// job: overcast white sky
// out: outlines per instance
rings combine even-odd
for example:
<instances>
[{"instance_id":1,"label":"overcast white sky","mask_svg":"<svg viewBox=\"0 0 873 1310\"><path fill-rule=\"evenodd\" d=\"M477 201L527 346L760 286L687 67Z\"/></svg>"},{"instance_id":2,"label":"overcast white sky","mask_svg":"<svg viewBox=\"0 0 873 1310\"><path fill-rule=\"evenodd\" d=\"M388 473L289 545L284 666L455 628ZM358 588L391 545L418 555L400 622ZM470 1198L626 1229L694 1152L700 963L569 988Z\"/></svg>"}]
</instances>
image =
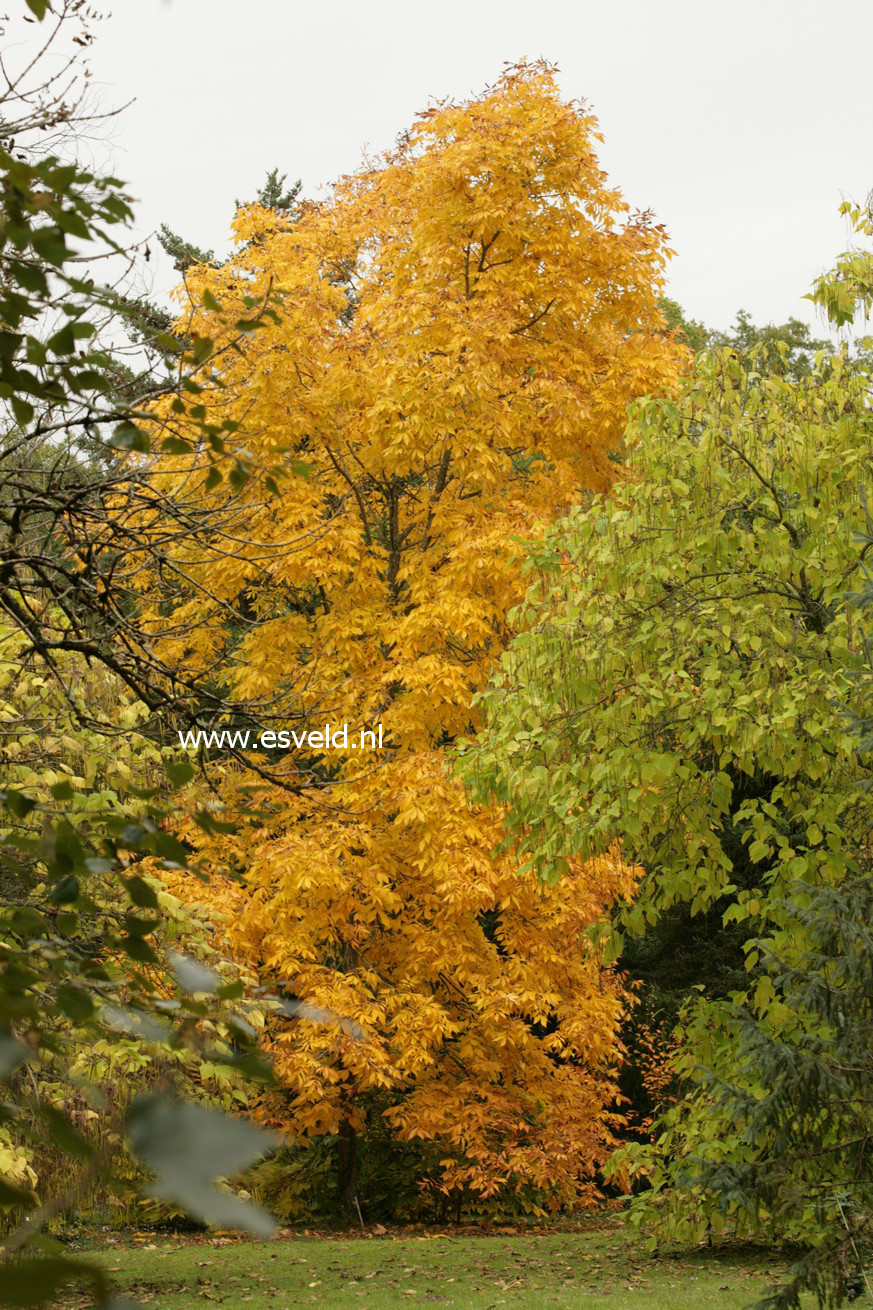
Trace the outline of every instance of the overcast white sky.
<instances>
[{"instance_id":1,"label":"overcast white sky","mask_svg":"<svg viewBox=\"0 0 873 1310\"><path fill-rule=\"evenodd\" d=\"M272 165L302 179L307 193L358 165L365 146L374 152L389 146L430 98L465 97L497 79L503 62L541 55L558 64L565 96L586 99L598 115L605 138L601 161L634 207L653 208L670 231L677 256L671 267L671 292L692 316L725 327L741 305L763 322L795 315L816 321L812 307L801 299L811 280L844 245L847 229L835 211L843 196L862 199L873 185L873 4L868 0L731 0L539 0L236 0L105 0L113 15L101 26L91 63L106 102L136 97L114 131L115 168L132 185L143 230L165 221L196 243L224 251L234 198L251 198Z\"/></svg>"}]
</instances>

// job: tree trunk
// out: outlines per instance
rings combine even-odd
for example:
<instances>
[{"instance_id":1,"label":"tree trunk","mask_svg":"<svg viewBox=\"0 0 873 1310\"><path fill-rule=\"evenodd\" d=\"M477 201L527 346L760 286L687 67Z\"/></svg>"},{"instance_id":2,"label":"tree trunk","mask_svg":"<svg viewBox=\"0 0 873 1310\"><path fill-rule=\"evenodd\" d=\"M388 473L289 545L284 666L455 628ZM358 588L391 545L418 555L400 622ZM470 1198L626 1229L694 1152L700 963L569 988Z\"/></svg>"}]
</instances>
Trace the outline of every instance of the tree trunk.
<instances>
[{"instance_id":1,"label":"tree trunk","mask_svg":"<svg viewBox=\"0 0 873 1310\"><path fill-rule=\"evenodd\" d=\"M339 1127L339 1135L337 1192L338 1208L345 1223L353 1223L357 1216L356 1200L358 1176L358 1161L356 1145L356 1133L349 1120L343 1120Z\"/></svg>"}]
</instances>

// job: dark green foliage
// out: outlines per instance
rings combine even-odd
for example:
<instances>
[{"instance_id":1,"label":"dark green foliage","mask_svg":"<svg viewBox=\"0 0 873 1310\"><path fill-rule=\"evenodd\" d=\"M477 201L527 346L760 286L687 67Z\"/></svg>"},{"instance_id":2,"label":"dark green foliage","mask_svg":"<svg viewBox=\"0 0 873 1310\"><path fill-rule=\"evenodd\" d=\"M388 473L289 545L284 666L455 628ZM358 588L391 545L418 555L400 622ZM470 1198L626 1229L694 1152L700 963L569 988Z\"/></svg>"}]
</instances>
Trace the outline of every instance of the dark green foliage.
<instances>
[{"instance_id":1,"label":"dark green foliage","mask_svg":"<svg viewBox=\"0 0 873 1310\"><path fill-rule=\"evenodd\" d=\"M873 1077L873 879L870 867L835 887L798 884L781 904L785 922L784 939L805 942L799 950L766 943L761 946L763 968L774 990L770 1014L761 1015L743 1004L726 1009L722 1019L728 1040L717 1063L699 1066L695 1076L705 1097L711 1098L713 1121L739 1126L739 1138L730 1154L714 1163L705 1153L692 1153L677 1172L676 1186L711 1189L727 1213L745 1211L764 1231L803 1219L816 1238L810 1250L791 1270L787 1282L761 1303L776 1310L800 1310L802 1292L812 1290L822 1306L839 1306L850 1296L873 1259L873 1166L871 1160Z\"/></svg>"},{"instance_id":2,"label":"dark green foliage","mask_svg":"<svg viewBox=\"0 0 873 1310\"><path fill-rule=\"evenodd\" d=\"M172 260L175 269L184 274L192 265L214 263L216 259L214 252L200 247L177 234L167 224L161 224L158 233L159 245ZM286 187L287 174L280 174L277 167L268 172L266 179L256 196L257 203L273 210L293 216L302 184L300 179ZM238 199L235 203L238 210L246 203Z\"/></svg>"},{"instance_id":3,"label":"dark green foliage","mask_svg":"<svg viewBox=\"0 0 873 1310\"><path fill-rule=\"evenodd\" d=\"M183 273L191 266L197 264L214 262L215 258L214 253L196 246L175 233L165 224L161 224L158 233L158 239L161 246L166 253L172 260L176 270Z\"/></svg>"},{"instance_id":4,"label":"dark green foliage","mask_svg":"<svg viewBox=\"0 0 873 1310\"><path fill-rule=\"evenodd\" d=\"M711 337L710 331L701 323L687 318L681 306L674 300L668 297L662 297L658 303L666 321L667 328L678 333L687 346L695 353L708 345Z\"/></svg>"},{"instance_id":5,"label":"dark green foliage","mask_svg":"<svg viewBox=\"0 0 873 1310\"><path fill-rule=\"evenodd\" d=\"M755 350L756 367L762 371L797 379L808 376L814 367L816 352L832 350L832 342L813 336L809 325L793 317L782 324L755 325L747 311L739 309L734 325L729 330L716 330L686 316L681 306L675 300L665 297L659 303L668 328L677 332L691 350L696 353L705 349L727 348L735 351L745 363Z\"/></svg>"},{"instance_id":6,"label":"dark green foliage","mask_svg":"<svg viewBox=\"0 0 873 1310\"><path fill-rule=\"evenodd\" d=\"M528 1187L515 1194L508 1188L489 1201L457 1190L447 1194L436 1188L421 1187L422 1178L439 1175L440 1145L422 1140L402 1142L387 1128L383 1113L388 1106L384 1097L371 1096L366 1109L366 1131L354 1135L351 1143L336 1134L298 1140L253 1167L244 1178L255 1199L282 1222L316 1221L344 1228L377 1223L441 1223L479 1218L510 1219L529 1215L529 1205L546 1200Z\"/></svg>"},{"instance_id":7,"label":"dark green foliage","mask_svg":"<svg viewBox=\"0 0 873 1310\"><path fill-rule=\"evenodd\" d=\"M816 352L832 350L831 341L814 337L808 325L793 317L782 324L758 326L752 323L750 315L744 310L739 310L733 327L726 332L710 332L706 344L711 347L727 347L736 351L745 360L757 346L756 366L761 372L798 379L809 376L814 367Z\"/></svg>"},{"instance_id":8,"label":"dark green foliage","mask_svg":"<svg viewBox=\"0 0 873 1310\"><path fill-rule=\"evenodd\" d=\"M247 1178L248 1185L261 1204L284 1223L314 1220L342 1227L364 1224L432 1220L441 1212L443 1197L422 1195L418 1182L426 1168L426 1148L417 1143L403 1145L385 1131L382 1120L374 1115L368 1125L368 1132L355 1140L355 1185L347 1199L336 1181L341 1178L340 1158L343 1148L338 1134L304 1140L278 1152L251 1170Z\"/></svg>"},{"instance_id":9,"label":"dark green foliage","mask_svg":"<svg viewBox=\"0 0 873 1310\"><path fill-rule=\"evenodd\" d=\"M5 218L0 234L0 398L9 407L15 422L22 427L33 422L39 408L80 403L92 397L106 397L110 387L92 344L98 330L93 316L111 307L111 296L85 281L73 260L76 254L72 241L95 240L97 231L128 222L131 212L120 184L114 178L101 178L52 157L30 160L12 154L0 143L0 210ZM60 300L63 304L61 320L48 335L38 329L55 310ZM111 249L116 243L107 237Z\"/></svg>"},{"instance_id":10,"label":"dark green foliage","mask_svg":"<svg viewBox=\"0 0 873 1310\"><path fill-rule=\"evenodd\" d=\"M702 1089L713 1098L714 1116L743 1125L740 1152L715 1164L692 1156L679 1183L711 1189L727 1211L744 1209L760 1223L794 1221L800 1212L809 1211L817 1234L814 1245L793 1267L786 1282L761 1303L772 1310L800 1310L803 1293L812 1290L821 1306L839 1306L862 1295L873 1296L873 1165L870 1153L873 1124L873 860L870 831L857 833L860 860L857 873L836 886L795 885L792 897L783 901L784 939L804 942L799 952L761 943L762 963L772 981L776 1003L784 1010L779 1025L739 1004L725 1014L732 1044L730 1061L696 1070ZM852 674L862 693L850 717L858 732L859 754L873 776L873 644L870 640L870 615L873 610L873 576L865 561L860 589L851 596L865 631L868 663ZM857 534L863 557L873 548L868 512L868 531Z\"/></svg>"},{"instance_id":11,"label":"dark green foliage","mask_svg":"<svg viewBox=\"0 0 873 1310\"><path fill-rule=\"evenodd\" d=\"M302 183L300 179L286 187L287 174L280 174L277 167L268 172L265 182L258 192L257 197L258 204L276 211L290 214L294 212L301 191ZM241 202L237 201L238 208Z\"/></svg>"}]
</instances>

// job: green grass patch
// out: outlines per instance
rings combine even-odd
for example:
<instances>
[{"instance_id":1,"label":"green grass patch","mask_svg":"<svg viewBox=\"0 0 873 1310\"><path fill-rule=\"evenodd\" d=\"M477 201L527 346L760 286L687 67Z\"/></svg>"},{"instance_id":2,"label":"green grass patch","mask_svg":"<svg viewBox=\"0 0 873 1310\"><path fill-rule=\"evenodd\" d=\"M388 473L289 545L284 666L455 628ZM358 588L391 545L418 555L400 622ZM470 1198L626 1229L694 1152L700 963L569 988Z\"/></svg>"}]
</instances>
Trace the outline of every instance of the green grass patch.
<instances>
[{"instance_id":1,"label":"green grass patch","mask_svg":"<svg viewBox=\"0 0 873 1310\"><path fill-rule=\"evenodd\" d=\"M478 1235L405 1231L369 1237L294 1236L263 1243L222 1239L192 1241L182 1237L146 1237L137 1245L99 1246L96 1254L110 1271L118 1289L153 1310L170 1310L214 1304L232 1310L254 1307L287 1310L301 1306L394 1310L401 1305L453 1306L473 1310L532 1310L547 1306L559 1310L602 1304L613 1310L696 1310L703 1307L736 1310L752 1305L781 1273L782 1261L763 1252L727 1249L697 1250L677 1256L651 1257L632 1233L609 1222L564 1231Z\"/></svg>"}]
</instances>

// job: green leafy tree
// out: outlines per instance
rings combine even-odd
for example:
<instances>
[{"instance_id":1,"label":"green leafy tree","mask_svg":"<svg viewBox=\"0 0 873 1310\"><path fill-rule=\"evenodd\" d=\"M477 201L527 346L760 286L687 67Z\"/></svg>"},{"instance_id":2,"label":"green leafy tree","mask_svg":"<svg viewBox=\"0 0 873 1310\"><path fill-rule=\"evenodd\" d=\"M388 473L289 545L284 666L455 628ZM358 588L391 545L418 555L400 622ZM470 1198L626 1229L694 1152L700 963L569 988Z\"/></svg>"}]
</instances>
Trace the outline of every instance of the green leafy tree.
<instances>
[{"instance_id":1,"label":"green leafy tree","mask_svg":"<svg viewBox=\"0 0 873 1310\"><path fill-rule=\"evenodd\" d=\"M725 895L741 897L737 873L754 886L792 861L795 876L833 857L823 835L802 859L787 839L802 822L818 836L855 793L842 785L856 775L856 744L836 704L850 692L844 669L858 654L858 635L847 618L846 592L860 565L852 533L864 527L858 486L869 475L871 454L866 377L838 355L805 383L757 374L728 353L706 355L679 401L641 404L630 429L631 473L614 494L573 510L530 558L535 581L516 618L523 629L502 661L500 678L482 698L491 726L465 762L472 785L505 801L522 853L553 877L568 856L604 851L616 840L652 874L627 919L631 929L685 899L700 913Z\"/></svg>"},{"instance_id":2,"label":"green leafy tree","mask_svg":"<svg viewBox=\"0 0 873 1310\"><path fill-rule=\"evenodd\" d=\"M830 323L837 328L846 327L860 315L866 320L873 305L873 254L868 247L853 245L838 257L835 265L816 280L807 298L824 310ZM840 206L840 214L846 217L853 234L868 242L873 236L873 192L863 206L847 201Z\"/></svg>"},{"instance_id":3,"label":"green leafy tree","mask_svg":"<svg viewBox=\"0 0 873 1310\"><path fill-rule=\"evenodd\" d=\"M726 347L736 351L745 360L751 360L754 354L755 365L759 370L796 379L807 377L814 371L817 353L832 351L832 342L813 336L809 325L794 317L779 325L755 326L746 310L738 310L734 326L726 332L711 332L707 343L708 347Z\"/></svg>"},{"instance_id":4,"label":"green leafy tree","mask_svg":"<svg viewBox=\"0 0 873 1310\"><path fill-rule=\"evenodd\" d=\"M640 1032L647 1040L654 1026L663 1036L675 1022L691 988L701 988L711 995L722 995L744 982L743 925L723 922L719 906L691 915L688 902L680 902L662 913L658 921L643 937L626 939L622 964L642 985L639 1006L627 1025L626 1039L630 1053L622 1075L622 1088L635 1108L635 1121L647 1121L657 1106L652 1101L640 1076L638 1047ZM730 349L751 371L763 371L794 379L810 376L818 353L832 350L831 342L814 336L809 326L794 317L779 325L757 326L745 310L738 311L734 325L728 330L711 329L699 321L690 319L676 301L664 297L660 303L669 329L675 331L695 353L715 349Z\"/></svg>"},{"instance_id":5,"label":"green leafy tree","mask_svg":"<svg viewBox=\"0 0 873 1310\"><path fill-rule=\"evenodd\" d=\"M721 982L687 1007L682 1025L684 1098L667 1116L657 1147L627 1152L649 1184L646 1209L664 1211L674 1235L689 1238L723 1227L756 1233L765 1213L769 1231L842 1250L832 1184L851 1181L857 1214L868 1214L871 1178L868 1156L851 1135L869 1109L869 1065L839 1071L827 1030L841 1004L859 1018L841 1053L859 1050L865 1035L865 940L847 931L869 879L869 840L873 802L851 712L863 717L864 635L850 596L862 572L856 535L866 527L861 495L873 472L868 373L844 353L822 360L807 378L768 369L762 342L744 359L734 350L703 353L678 403L642 403L630 424L629 478L614 495L576 509L531 556L532 587L516 618L521 629L483 701L489 727L460 763L475 794L501 800L520 856L547 877L559 877L568 858L620 848L647 870L637 900L622 913L620 932L643 946L677 913L721 927L736 934ZM714 1178L748 1166L769 1182L758 1194L717 1186ZM851 943L851 962L810 972L810 961L839 958L843 940ZM795 1065L795 1083L779 1080L777 1056ZM821 1151L808 1127L818 1114ZM779 1104L767 1121L769 1089ZM799 1127L789 1150L784 1131Z\"/></svg>"},{"instance_id":6,"label":"green leafy tree","mask_svg":"<svg viewBox=\"0 0 873 1310\"><path fill-rule=\"evenodd\" d=\"M728 348L737 352L743 360L748 360L754 351L757 368L795 378L808 376L813 369L817 353L832 350L832 343L825 339L814 337L808 324L794 317L781 324L755 325L747 311L740 308L734 324L729 330L714 330L695 320L688 318L677 301L664 297L660 303L668 328L676 332L695 353L705 349Z\"/></svg>"},{"instance_id":7,"label":"green leafy tree","mask_svg":"<svg viewBox=\"0 0 873 1310\"><path fill-rule=\"evenodd\" d=\"M241 461L224 452L221 428L208 424L202 396L219 381L211 368L214 344L192 332L165 334L160 314L142 323L117 289L98 280L107 256L125 262L124 236L132 213L121 183L77 163L78 136L89 115L80 52L90 44L92 15L81 0L27 0L34 19L19 74L5 61L0 96L0 676L4 785L0 795L0 1076L9 1086L0 1114L0 1200L5 1216L0 1268L0 1305L45 1304L71 1281L87 1281L99 1305L111 1304L111 1289L100 1267L71 1258L46 1236L45 1227L112 1184L122 1137L142 1169L155 1173L150 1194L203 1220L265 1229L266 1217L213 1185L265 1151L270 1139L207 1104L185 1104L195 1056L201 1081L267 1076L241 978L191 959L181 948L197 946L170 908L163 882L192 861L191 851L166 826L174 789L192 777L191 765L163 764L162 737L180 724L209 724L235 710L208 676L196 678L156 661L137 613L142 577L168 592L185 587L184 547L225 555L244 512L232 494L217 518L195 500L167 499L150 471L150 448L189 452L196 441L214 484L228 476L234 489L249 480ZM89 1045L113 1062L119 1052L151 1071L140 1096L111 1124L97 1102L89 1106L82 1052ZM246 319L233 326L229 348L240 354L272 306L248 298ZM29 1162L48 1147L67 1161L64 1185L48 1188ZM141 329L147 367L134 369L108 343L118 335L136 344ZM161 424L138 406L161 391L169 401ZM199 827L213 832L222 819L207 808L196 817Z\"/></svg>"}]
</instances>

